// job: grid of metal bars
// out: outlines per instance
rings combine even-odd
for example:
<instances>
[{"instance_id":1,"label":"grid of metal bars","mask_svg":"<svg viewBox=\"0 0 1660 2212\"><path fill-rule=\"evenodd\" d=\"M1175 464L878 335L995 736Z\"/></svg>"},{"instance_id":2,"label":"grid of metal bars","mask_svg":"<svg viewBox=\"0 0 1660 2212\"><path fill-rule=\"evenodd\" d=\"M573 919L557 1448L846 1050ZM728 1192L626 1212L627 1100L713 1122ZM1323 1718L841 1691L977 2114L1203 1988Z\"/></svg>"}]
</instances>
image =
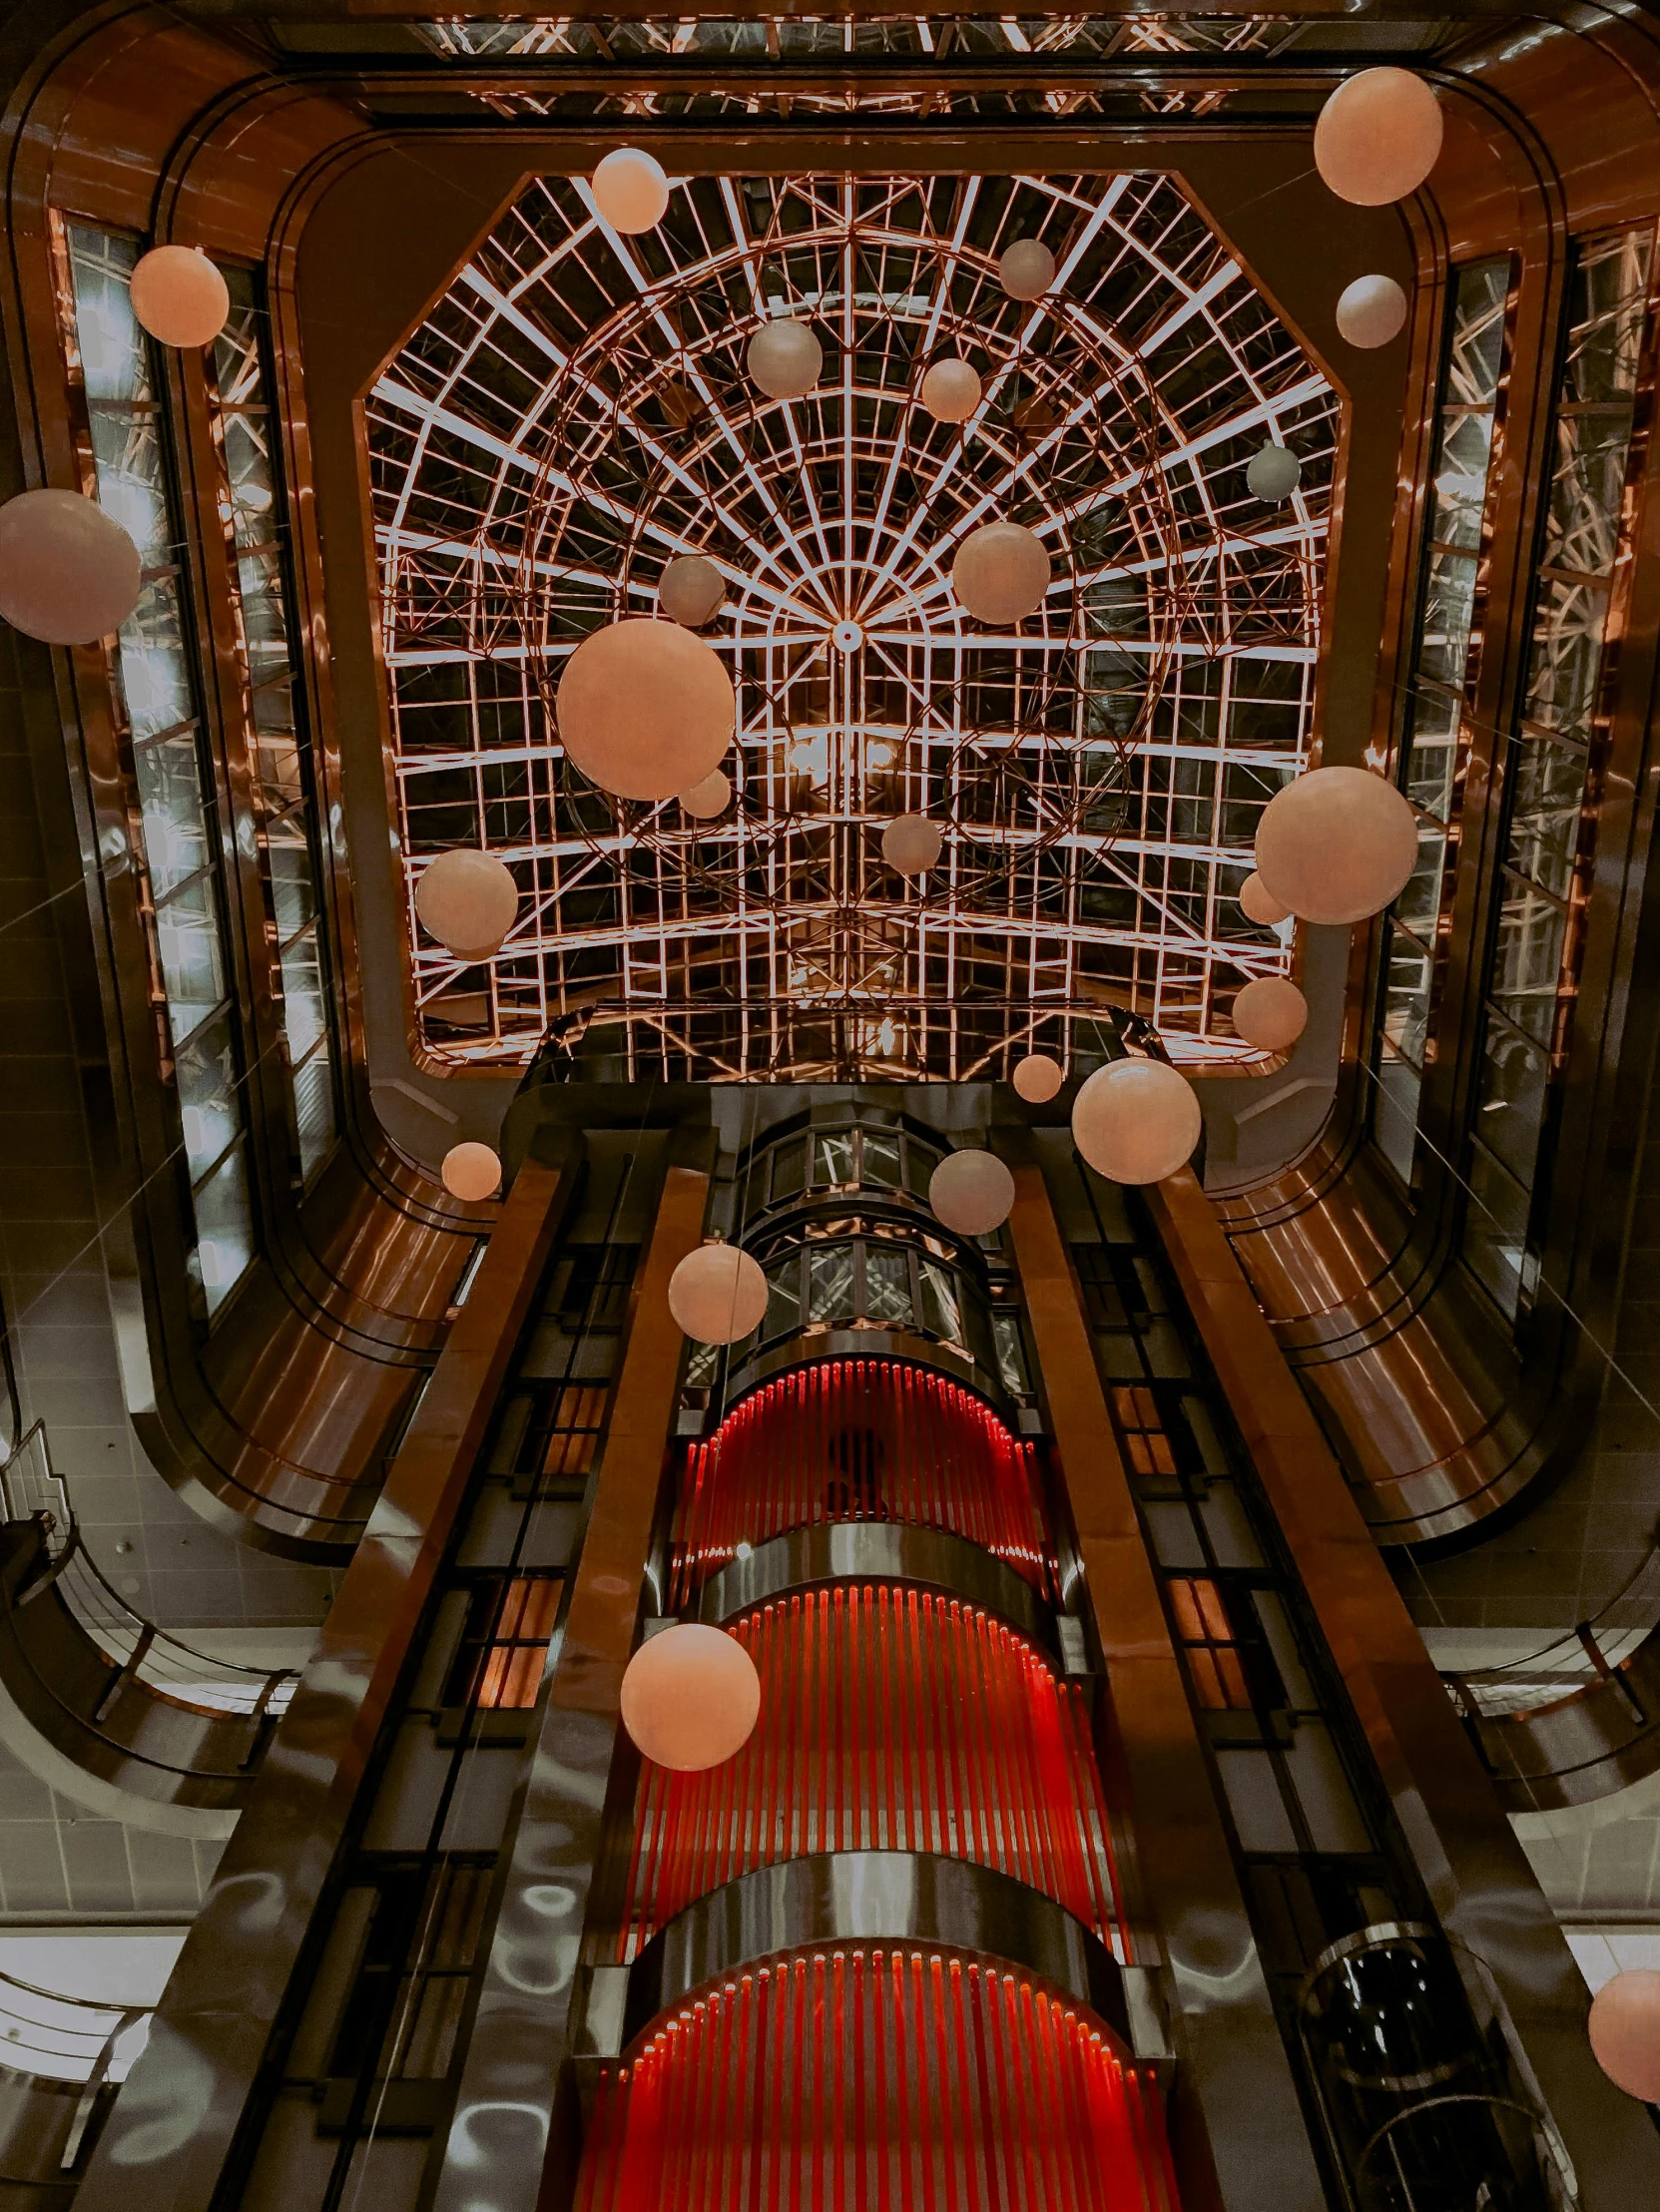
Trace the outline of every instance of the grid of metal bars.
<instances>
[{"instance_id":1,"label":"grid of metal bars","mask_svg":"<svg viewBox=\"0 0 1660 2212\"><path fill-rule=\"evenodd\" d=\"M1080 1006L1133 1002L1189 1061L1238 1053L1224 1007L1242 979L1285 970L1286 950L1235 908L1260 806L1307 761L1337 400L1214 233L1167 177L1108 178L712 178L683 181L658 232L624 241L596 218L584 181L543 178L529 187L381 378L368 405L410 939L424 1042L437 1061L523 1060L557 1021L620 1022L628 1070L806 1079L918 1072L958 1078L1028 1038L1064 1049ZM719 562L730 594L710 633L739 685L738 807L719 824L691 825L675 807L618 809L565 766L548 706L565 653L598 622L652 609L663 562L694 550ZM523 891L519 925L491 962L464 967L419 936L411 900L424 861L451 843L483 843L506 857ZM967 624L947 587L954 543L995 513L1031 524L1049 544L1057 582L1039 618L1002 637ZM748 335L781 310L810 314L830 356L818 393L787 405L762 400L742 371ZM927 360L961 345L982 371L986 401L962 432L931 423L914 399ZM912 806L943 821L947 851L922 890L879 863L881 825ZM1002 245L1041 235L1062 265L1053 302L1020 309L994 281ZM1269 435L1301 451L1303 488L1281 509L1251 499L1244 464Z\"/></svg>"}]
</instances>

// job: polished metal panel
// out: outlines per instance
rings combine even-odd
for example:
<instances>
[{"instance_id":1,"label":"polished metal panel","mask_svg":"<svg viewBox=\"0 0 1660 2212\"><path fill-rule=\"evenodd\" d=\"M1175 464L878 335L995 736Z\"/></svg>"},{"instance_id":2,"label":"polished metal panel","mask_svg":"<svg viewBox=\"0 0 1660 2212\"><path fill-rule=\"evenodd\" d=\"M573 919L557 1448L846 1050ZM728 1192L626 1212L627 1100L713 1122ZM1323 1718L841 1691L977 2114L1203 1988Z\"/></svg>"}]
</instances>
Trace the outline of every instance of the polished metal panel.
<instances>
[{"instance_id":1,"label":"polished metal panel","mask_svg":"<svg viewBox=\"0 0 1660 2212\"><path fill-rule=\"evenodd\" d=\"M135 2195L181 2212L204 2212L225 2187L225 2169L348 1824L357 1791L417 1631L506 1371L576 1178L581 1139L571 1135L550 1163L531 1159L519 1170L481 1268L304 1671L158 2009L149 2043L124 2085L82 2189L88 2212L132 2212Z\"/></svg>"},{"instance_id":2,"label":"polished metal panel","mask_svg":"<svg viewBox=\"0 0 1660 2212\"><path fill-rule=\"evenodd\" d=\"M1014 1169L1016 1196L1009 1226L1058 1457L1058 1476L1070 1507L1107 1678L1096 1715L1134 1851L1129 1867L1131 1923L1151 1922L1166 1969L1174 2047L1192 2095L1173 2115L1179 2173L1195 2195L1217 2187L1231 2212L1322 2212L1326 2198L1187 1688L1113 1428L1080 1296L1045 1181L1024 1131L998 1130L997 1143Z\"/></svg>"},{"instance_id":3,"label":"polished metal panel","mask_svg":"<svg viewBox=\"0 0 1660 2212\"><path fill-rule=\"evenodd\" d=\"M785 1533L736 1558L702 1587L695 1612L700 1621L722 1623L774 1596L847 1580L915 1584L939 1589L1003 1619L1058 1660L1059 1649L1053 1612L1024 1579L993 1554L951 1532L891 1522L861 1521L818 1524Z\"/></svg>"},{"instance_id":4,"label":"polished metal panel","mask_svg":"<svg viewBox=\"0 0 1660 2212\"><path fill-rule=\"evenodd\" d=\"M999 1871L929 1854L861 1851L809 1856L782 1862L741 1877L690 1906L656 1936L631 1968L625 2036L630 2042L659 2016L711 1981L782 1952L836 1942L927 1944L993 1958L1026 1968L1097 2012L1128 2047L1131 2027L1118 1965L1105 1945L1059 1905Z\"/></svg>"},{"instance_id":5,"label":"polished metal panel","mask_svg":"<svg viewBox=\"0 0 1660 2212\"><path fill-rule=\"evenodd\" d=\"M1614 2089L1592 2059L1584 2027L1589 1994L1554 1915L1485 1775L1318 1421L1277 1348L1268 1322L1198 1182L1186 1168L1147 1196L1197 1327L1279 1522L1315 1615L1365 1730L1403 1835L1445 1933L1474 1954L1492 1976L1510 2024L1594 2207L1614 2208L1644 2192L1660 2196L1660 2142L1638 2106Z\"/></svg>"},{"instance_id":6,"label":"polished metal panel","mask_svg":"<svg viewBox=\"0 0 1660 2212\"><path fill-rule=\"evenodd\" d=\"M567 2186L577 2155L570 2070L571 2016L587 1925L608 1871L601 1861L608 1809L627 1803L637 1772L631 1752L618 1757L620 1684L649 1601L648 1563L659 1510L686 1341L667 1311L668 1282L676 1265L702 1241L709 1202L715 1133L694 1120L674 1133L651 1237L639 1276L583 1542L522 1802L471 2038L433 2200L437 2212L534 2212L545 2186ZM708 1117L707 1092L687 1102Z\"/></svg>"}]
</instances>

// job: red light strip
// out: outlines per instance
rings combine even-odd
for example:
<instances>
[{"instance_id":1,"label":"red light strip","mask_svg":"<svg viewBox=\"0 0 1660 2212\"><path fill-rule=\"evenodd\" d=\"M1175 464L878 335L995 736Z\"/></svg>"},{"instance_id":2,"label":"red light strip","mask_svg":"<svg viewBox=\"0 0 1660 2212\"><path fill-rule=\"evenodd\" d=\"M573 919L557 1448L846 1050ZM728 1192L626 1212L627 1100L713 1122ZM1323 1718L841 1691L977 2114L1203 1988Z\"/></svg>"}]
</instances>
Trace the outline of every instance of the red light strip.
<instances>
[{"instance_id":1,"label":"red light strip","mask_svg":"<svg viewBox=\"0 0 1660 2212\"><path fill-rule=\"evenodd\" d=\"M996 1554L1035 1586L1053 1595L1030 1446L1019 1442L982 1401L944 1376L885 1360L834 1360L812 1363L762 1386L737 1406L707 1443L691 1447L674 1526L675 1566L670 1610L681 1611L709 1577L732 1559L740 1541L755 1545L797 1527L833 1521L880 1519L949 1530Z\"/></svg>"},{"instance_id":2,"label":"red light strip","mask_svg":"<svg viewBox=\"0 0 1660 2212\"><path fill-rule=\"evenodd\" d=\"M599 2084L577 2200L580 2212L1178 2212L1158 2094L1074 2006L1025 1977L935 1950L853 1946L782 1959L731 1979L659 2026L629 2065L605 2069Z\"/></svg>"},{"instance_id":3,"label":"red light strip","mask_svg":"<svg viewBox=\"0 0 1660 2212\"><path fill-rule=\"evenodd\" d=\"M1033 1646L993 1617L935 1591L845 1584L768 1602L732 1625L755 1659L762 1681L762 1718L745 1750L718 1768L691 1775L647 1764L642 1779L629 1905L618 1955L627 1960L682 1908L755 1868L811 1853L875 1850L934 1853L993 1867L1056 1900L1126 1955L1107 1812L1079 1686L1057 1678Z\"/></svg>"}]
</instances>

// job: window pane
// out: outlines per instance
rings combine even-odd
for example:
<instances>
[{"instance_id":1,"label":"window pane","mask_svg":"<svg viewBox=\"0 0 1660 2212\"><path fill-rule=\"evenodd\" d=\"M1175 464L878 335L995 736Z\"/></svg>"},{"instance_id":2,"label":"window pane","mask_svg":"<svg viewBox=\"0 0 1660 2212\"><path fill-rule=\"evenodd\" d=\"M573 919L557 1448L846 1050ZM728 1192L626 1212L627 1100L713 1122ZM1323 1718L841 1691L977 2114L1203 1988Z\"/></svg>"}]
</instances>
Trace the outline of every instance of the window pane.
<instances>
[{"instance_id":1,"label":"window pane","mask_svg":"<svg viewBox=\"0 0 1660 2212\"><path fill-rule=\"evenodd\" d=\"M173 1036L176 1047L196 1028L203 1016L225 997L225 980L215 900L211 883L205 876L180 890L156 914L156 929Z\"/></svg>"},{"instance_id":2,"label":"window pane","mask_svg":"<svg viewBox=\"0 0 1660 2212\"><path fill-rule=\"evenodd\" d=\"M177 1065L185 1148L193 1184L224 1152L241 1127L240 1105L236 1093L236 1064L229 1012L204 1024L178 1052Z\"/></svg>"},{"instance_id":3,"label":"window pane","mask_svg":"<svg viewBox=\"0 0 1660 2212\"><path fill-rule=\"evenodd\" d=\"M1543 1116L1547 1067L1545 1054L1539 1046L1496 1020L1489 1022L1479 1071L1475 1134L1526 1187L1532 1183Z\"/></svg>"},{"instance_id":4,"label":"window pane","mask_svg":"<svg viewBox=\"0 0 1660 2212\"><path fill-rule=\"evenodd\" d=\"M854 1248L850 1245L819 1245L809 1249L809 1320L813 1322L852 1318L854 1314Z\"/></svg>"},{"instance_id":5,"label":"window pane","mask_svg":"<svg viewBox=\"0 0 1660 2212\"><path fill-rule=\"evenodd\" d=\"M1525 736L1513 750L1515 786L1508 839L1511 864L1563 899L1571 886L1586 769L1586 755L1576 747L1541 737Z\"/></svg>"},{"instance_id":6,"label":"window pane","mask_svg":"<svg viewBox=\"0 0 1660 2212\"><path fill-rule=\"evenodd\" d=\"M1561 906L1516 878L1506 875L1503 882L1490 997L1514 1024L1547 1043L1553 1026L1565 920Z\"/></svg>"},{"instance_id":7,"label":"window pane","mask_svg":"<svg viewBox=\"0 0 1660 2212\"><path fill-rule=\"evenodd\" d=\"M280 957L284 1030L293 1060L305 1059L325 1033L325 1001L320 971L316 929L315 924L282 950Z\"/></svg>"},{"instance_id":8,"label":"window pane","mask_svg":"<svg viewBox=\"0 0 1660 2212\"><path fill-rule=\"evenodd\" d=\"M853 1157L853 1132L848 1130L821 1136L817 1139L818 1160L815 1185L849 1186L854 1182Z\"/></svg>"},{"instance_id":9,"label":"window pane","mask_svg":"<svg viewBox=\"0 0 1660 2212\"><path fill-rule=\"evenodd\" d=\"M181 730L135 750L135 774L141 809L145 853L155 896L162 899L178 884L207 866L212 856L205 815L197 729L191 722Z\"/></svg>"},{"instance_id":10,"label":"window pane","mask_svg":"<svg viewBox=\"0 0 1660 2212\"><path fill-rule=\"evenodd\" d=\"M1402 1056L1421 1068L1428 1011L1431 965L1429 953L1404 931L1391 924L1387 936L1383 1037Z\"/></svg>"},{"instance_id":11,"label":"window pane","mask_svg":"<svg viewBox=\"0 0 1660 2212\"><path fill-rule=\"evenodd\" d=\"M335 1115L331 1065L325 1043L320 1045L302 1065L293 1071L293 1094L299 1150L303 1174L309 1175L328 1149L335 1135Z\"/></svg>"},{"instance_id":12,"label":"window pane","mask_svg":"<svg viewBox=\"0 0 1660 2212\"><path fill-rule=\"evenodd\" d=\"M912 1320L908 1259L904 1252L865 1245L865 1310L868 1319L910 1327Z\"/></svg>"},{"instance_id":13,"label":"window pane","mask_svg":"<svg viewBox=\"0 0 1660 2212\"><path fill-rule=\"evenodd\" d=\"M1437 549L1431 551L1426 576L1421 638L1418 653L1418 672L1461 695L1464 683L1473 613L1476 561L1473 555Z\"/></svg>"},{"instance_id":14,"label":"window pane","mask_svg":"<svg viewBox=\"0 0 1660 2212\"><path fill-rule=\"evenodd\" d=\"M925 1260L920 1263L921 1317L923 1328L947 1343L959 1346L962 1342L961 1309L955 1280L947 1270L932 1261Z\"/></svg>"},{"instance_id":15,"label":"window pane","mask_svg":"<svg viewBox=\"0 0 1660 2212\"><path fill-rule=\"evenodd\" d=\"M1414 694L1405 789L1413 803L1443 823L1449 821L1456 764L1459 717L1459 702L1447 692L1422 687Z\"/></svg>"},{"instance_id":16,"label":"window pane","mask_svg":"<svg viewBox=\"0 0 1660 2212\"><path fill-rule=\"evenodd\" d=\"M245 1272L252 1258L252 1222L244 1148L241 1144L195 1193L199 1243L193 1258L193 1272L201 1284L210 1317Z\"/></svg>"},{"instance_id":17,"label":"window pane","mask_svg":"<svg viewBox=\"0 0 1660 2212\"><path fill-rule=\"evenodd\" d=\"M1421 821L1418 825L1418 854L1413 874L1395 902L1393 910L1398 919L1416 932L1426 943L1432 939L1440 910L1446 839L1443 830Z\"/></svg>"},{"instance_id":18,"label":"window pane","mask_svg":"<svg viewBox=\"0 0 1660 2212\"><path fill-rule=\"evenodd\" d=\"M1404 1181L1411 1181L1421 1079L1416 1069L1395 1055L1385 1042L1381 1050L1378 1071L1379 1081L1374 1110L1374 1136L1379 1147Z\"/></svg>"},{"instance_id":19,"label":"window pane","mask_svg":"<svg viewBox=\"0 0 1660 2212\"><path fill-rule=\"evenodd\" d=\"M894 1188L900 1184L900 1154L897 1133L866 1128L862 1131L861 1183Z\"/></svg>"},{"instance_id":20,"label":"window pane","mask_svg":"<svg viewBox=\"0 0 1660 2212\"><path fill-rule=\"evenodd\" d=\"M799 1326L801 1318L800 1282L800 1255L792 1253L786 1260L775 1263L765 1271L769 1288L769 1302L763 1325L763 1335L768 1340L790 1332Z\"/></svg>"},{"instance_id":21,"label":"window pane","mask_svg":"<svg viewBox=\"0 0 1660 2212\"><path fill-rule=\"evenodd\" d=\"M774 1204L801 1193L805 1183L807 1139L799 1138L776 1149L773 1155L771 1197Z\"/></svg>"},{"instance_id":22,"label":"window pane","mask_svg":"<svg viewBox=\"0 0 1660 2212\"><path fill-rule=\"evenodd\" d=\"M1524 1280L1530 1279L1525 1250L1528 1204L1526 1194L1479 1144L1471 1150L1469 1180L1471 1196L1466 1206L1463 1247L1468 1265L1508 1316L1517 1313Z\"/></svg>"}]
</instances>

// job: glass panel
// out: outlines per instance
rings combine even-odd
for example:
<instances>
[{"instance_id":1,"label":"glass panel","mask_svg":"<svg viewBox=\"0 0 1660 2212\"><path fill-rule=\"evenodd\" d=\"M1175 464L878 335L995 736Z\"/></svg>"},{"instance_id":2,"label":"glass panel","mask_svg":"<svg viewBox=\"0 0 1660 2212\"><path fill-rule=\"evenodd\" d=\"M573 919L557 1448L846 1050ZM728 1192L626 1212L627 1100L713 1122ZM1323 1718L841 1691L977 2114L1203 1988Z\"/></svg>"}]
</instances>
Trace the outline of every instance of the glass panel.
<instances>
[{"instance_id":1,"label":"glass panel","mask_svg":"<svg viewBox=\"0 0 1660 2212\"><path fill-rule=\"evenodd\" d=\"M854 1314L854 1247L847 1245L815 1245L809 1249L809 1297L808 1320L814 1322L852 1318Z\"/></svg>"},{"instance_id":2,"label":"glass panel","mask_svg":"<svg viewBox=\"0 0 1660 2212\"><path fill-rule=\"evenodd\" d=\"M1513 749L1514 792L1508 837L1510 863L1561 898L1566 898L1571 887L1587 762L1585 754L1575 747L1549 739L1528 736Z\"/></svg>"},{"instance_id":3,"label":"glass panel","mask_svg":"<svg viewBox=\"0 0 1660 2212\"><path fill-rule=\"evenodd\" d=\"M862 1184L897 1188L901 1182L899 1140L896 1132L864 1128L861 1138L862 1147L860 1179Z\"/></svg>"},{"instance_id":4,"label":"glass panel","mask_svg":"<svg viewBox=\"0 0 1660 2212\"><path fill-rule=\"evenodd\" d=\"M942 1155L936 1150L907 1135L905 1142L905 1189L914 1197L925 1199L932 1176Z\"/></svg>"},{"instance_id":5,"label":"glass panel","mask_svg":"<svg viewBox=\"0 0 1660 2212\"><path fill-rule=\"evenodd\" d=\"M252 1221L244 1147L240 1145L195 1193L199 1242L192 1269L201 1285L211 1317L246 1270L253 1256Z\"/></svg>"},{"instance_id":6,"label":"glass panel","mask_svg":"<svg viewBox=\"0 0 1660 2212\"><path fill-rule=\"evenodd\" d=\"M1546 577L1534 616L1528 684L1523 714L1527 723L1583 740L1589 737L1595 708L1608 594L1602 584L1558 577Z\"/></svg>"},{"instance_id":7,"label":"glass panel","mask_svg":"<svg viewBox=\"0 0 1660 2212\"><path fill-rule=\"evenodd\" d=\"M1391 924L1387 933L1383 1038L1416 1067L1422 1064L1429 999L1431 965L1429 953L1405 932Z\"/></svg>"},{"instance_id":8,"label":"glass panel","mask_svg":"<svg viewBox=\"0 0 1660 2212\"><path fill-rule=\"evenodd\" d=\"M1421 1078L1417 1070L1399 1057L1385 1043L1380 1054L1374 1112L1374 1135L1377 1143L1403 1181L1410 1182L1413 1163Z\"/></svg>"},{"instance_id":9,"label":"glass panel","mask_svg":"<svg viewBox=\"0 0 1660 2212\"><path fill-rule=\"evenodd\" d=\"M155 739L135 753L135 773L142 814L145 853L155 897L162 898L181 882L205 868L213 857L207 829L196 726L189 724L173 736Z\"/></svg>"},{"instance_id":10,"label":"glass panel","mask_svg":"<svg viewBox=\"0 0 1660 2212\"><path fill-rule=\"evenodd\" d=\"M1016 1393L1027 1393L1031 1387L1018 1317L1010 1312L999 1310L992 1314L993 1337L999 1373L1006 1387Z\"/></svg>"},{"instance_id":11,"label":"glass panel","mask_svg":"<svg viewBox=\"0 0 1660 2212\"><path fill-rule=\"evenodd\" d=\"M1462 693L1472 621L1476 566L1475 556L1432 548L1425 578L1421 635L1418 653L1418 671L1424 676Z\"/></svg>"},{"instance_id":12,"label":"glass panel","mask_svg":"<svg viewBox=\"0 0 1660 2212\"><path fill-rule=\"evenodd\" d=\"M817 1142L817 1163L815 1184L835 1187L852 1186L855 1181L853 1158L854 1133L850 1130L819 1135Z\"/></svg>"},{"instance_id":13,"label":"glass panel","mask_svg":"<svg viewBox=\"0 0 1660 2212\"><path fill-rule=\"evenodd\" d=\"M807 1142L806 1138L799 1138L776 1149L773 1155L771 1193L771 1201L775 1204L801 1194L805 1185Z\"/></svg>"},{"instance_id":14,"label":"glass panel","mask_svg":"<svg viewBox=\"0 0 1660 2212\"><path fill-rule=\"evenodd\" d=\"M177 1063L185 1148L193 1184L219 1158L241 1129L240 1103L236 1095L237 1069L229 1012L205 1023L178 1052Z\"/></svg>"},{"instance_id":15,"label":"glass panel","mask_svg":"<svg viewBox=\"0 0 1660 2212\"><path fill-rule=\"evenodd\" d=\"M961 1307L956 1283L949 1271L929 1260L920 1262L921 1319L923 1328L943 1341L958 1346L962 1344Z\"/></svg>"},{"instance_id":16,"label":"glass panel","mask_svg":"<svg viewBox=\"0 0 1660 2212\"><path fill-rule=\"evenodd\" d=\"M325 998L318 959L317 936L315 925L283 949L280 958L284 1027L291 1054L302 1060L325 1035Z\"/></svg>"},{"instance_id":17,"label":"glass panel","mask_svg":"<svg viewBox=\"0 0 1660 2212\"><path fill-rule=\"evenodd\" d=\"M904 1252L865 1245L865 1312L869 1320L894 1323L908 1328L913 1323L908 1258Z\"/></svg>"},{"instance_id":18,"label":"glass panel","mask_svg":"<svg viewBox=\"0 0 1660 2212\"><path fill-rule=\"evenodd\" d=\"M274 912L279 942L284 942L310 919L314 910L314 893L311 861L302 821L291 815L268 827L268 845Z\"/></svg>"},{"instance_id":19,"label":"glass panel","mask_svg":"<svg viewBox=\"0 0 1660 2212\"><path fill-rule=\"evenodd\" d=\"M1513 1317L1518 1310L1523 1282L1532 1272L1526 1257L1528 1196L1493 1158L1478 1145L1471 1149L1469 1179L1471 1195L1465 1210L1463 1250L1467 1264L1506 1314Z\"/></svg>"},{"instance_id":20,"label":"glass panel","mask_svg":"<svg viewBox=\"0 0 1660 2212\"><path fill-rule=\"evenodd\" d=\"M766 1272L769 1289L769 1303L763 1325L763 1336L769 1340L798 1328L801 1320L800 1255L794 1252L788 1258L769 1267Z\"/></svg>"},{"instance_id":21,"label":"glass panel","mask_svg":"<svg viewBox=\"0 0 1660 2212\"><path fill-rule=\"evenodd\" d=\"M210 878L204 876L180 890L156 913L156 929L173 1039L176 1048L225 997L225 974L215 898Z\"/></svg>"},{"instance_id":22,"label":"glass panel","mask_svg":"<svg viewBox=\"0 0 1660 2212\"><path fill-rule=\"evenodd\" d=\"M325 1044L320 1043L309 1059L293 1071L292 1084L298 1144L303 1174L309 1175L328 1149L336 1132L332 1072Z\"/></svg>"},{"instance_id":23,"label":"glass panel","mask_svg":"<svg viewBox=\"0 0 1660 2212\"><path fill-rule=\"evenodd\" d=\"M1413 929L1426 942L1431 942L1440 909L1446 838L1441 829L1421 822L1418 828L1418 855L1413 874L1396 901L1393 911L1400 921Z\"/></svg>"},{"instance_id":24,"label":"glass panel","mask_svg":"<svg viewBox=\"0 0 1660 2212\"><path fill-rule=\"evenodd\" d=\"M1549 1041L1553 1027L1565 918L1562 907L1518 878L1503 877L1490 998L1512 1022L1545 1043Z\"/></svg>"},{"instance_id":25,"label":"glass panel","mask_svg":"<svg viewBox=\"0 0 1660 2212\"><path fill-rule=\"evenodd\" d=\"M1537 1044L1495 1019L1489 1019L1478 1080L1475 1129L1478 1137L1527 1188L1532 1183L1544 1110L1547 1063L1545 1053Z\"/></svg>"},{"instance_id":26,"label":"glass panel","mask_svg":"<svg viewBox=\"0 0 1660 2212\"><path fill-rule=\"evenodd\" d=\"M1451 694L1422 686L1414 697L1411 719L1411 740L1407 760L1405 790L1413 803L1443 823L1449 822L1457 759L1459 703Z\"/></svg>"}]
</instances>

